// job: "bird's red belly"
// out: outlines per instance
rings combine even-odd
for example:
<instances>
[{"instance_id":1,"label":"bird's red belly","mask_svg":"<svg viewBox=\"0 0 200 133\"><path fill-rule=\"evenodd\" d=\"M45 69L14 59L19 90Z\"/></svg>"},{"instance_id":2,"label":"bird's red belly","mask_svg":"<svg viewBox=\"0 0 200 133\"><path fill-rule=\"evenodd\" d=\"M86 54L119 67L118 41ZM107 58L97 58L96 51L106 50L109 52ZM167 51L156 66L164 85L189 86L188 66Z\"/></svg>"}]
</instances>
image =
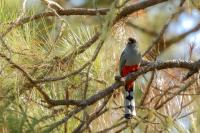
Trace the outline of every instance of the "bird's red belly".
<instances>
[{"instance_id":1,"label":"bird's red belly","mask_svg":"<svg viewBox=\"0 0 200 133\"><path fill-rule=\"evenodd\" d=\"M124 66L122 69L122 76L124 77L128 75L128 74L138 70L139 68L139 66L138 65L134 65L132 66ZM133 88L133 83L134 85L133 81L135 80L132 80L127 83L125 88L128 89L128 90Z\"/></svg>"}]
</instances>

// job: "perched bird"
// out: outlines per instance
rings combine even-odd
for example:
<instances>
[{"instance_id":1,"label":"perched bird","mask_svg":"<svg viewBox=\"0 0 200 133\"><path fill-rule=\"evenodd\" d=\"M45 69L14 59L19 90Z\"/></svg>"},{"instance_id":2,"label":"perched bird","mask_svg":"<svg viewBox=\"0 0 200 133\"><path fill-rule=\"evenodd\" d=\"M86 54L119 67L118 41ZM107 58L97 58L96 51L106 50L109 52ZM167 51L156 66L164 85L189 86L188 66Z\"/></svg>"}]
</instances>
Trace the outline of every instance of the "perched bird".
<instances>
[{"instance_id":1,"label":"perched bird","mask_svg":"<svg viewBox=\"0 0 200 133\"><path fill-rule=\"evenodd\" d=\"M135 39L131 38L129 38L125 48L122 53L120 58L119 67L120 76L123 77L127 76L128 74L138 70L139 68L140 63L142 59L141 54L136 44L137 43ZM126 119L130 119L131 117L136 115L135 107L134 90L134 81L129 81L125 86L124 100L125 112L125 117Z\"/></svg>"}]
</instances>

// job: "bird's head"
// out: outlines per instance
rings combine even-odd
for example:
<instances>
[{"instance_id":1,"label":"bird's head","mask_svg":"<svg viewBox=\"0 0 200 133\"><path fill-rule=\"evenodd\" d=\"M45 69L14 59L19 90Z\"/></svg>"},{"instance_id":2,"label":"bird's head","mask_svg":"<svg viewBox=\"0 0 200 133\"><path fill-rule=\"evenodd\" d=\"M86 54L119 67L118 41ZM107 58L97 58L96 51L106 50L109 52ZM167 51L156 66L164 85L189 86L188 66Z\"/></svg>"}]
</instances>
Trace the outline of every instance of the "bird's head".
<instances>
[{"instance_id":1,"label":"bird's head","mask_svg":"<svg viewBox=\"0 0 200 133\"><path fill-rule=\"evenodd\" d=\"M133 38L129 37L128 39L128 43L136 43L136 40Z\"/></svg>"},{"instance_id":2,"label":"bird's head","mask_svg":"<svg viewBox=\"0 0 200 133\"><path fill-rule=\"evenodd\" d=\"M137 42L136 41L134 38L129 37L128 39L128 43L126 44L134 46L135 47Z\"/></svg>"}]
</instances>

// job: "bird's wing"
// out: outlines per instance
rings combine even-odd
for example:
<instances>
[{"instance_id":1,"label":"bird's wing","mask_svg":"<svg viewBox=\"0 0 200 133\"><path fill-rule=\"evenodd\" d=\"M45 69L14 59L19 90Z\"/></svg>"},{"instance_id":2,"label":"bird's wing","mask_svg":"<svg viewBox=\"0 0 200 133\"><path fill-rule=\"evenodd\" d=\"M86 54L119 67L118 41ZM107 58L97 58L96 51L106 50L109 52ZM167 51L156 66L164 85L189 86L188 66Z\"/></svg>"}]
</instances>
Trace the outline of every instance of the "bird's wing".
<instances>
[{"instance_id":1,"label":"bird's wing","mask_svg":"<svg viewBox=\"0 0 200 133\"><path fill-rule=\"evenodd\" d=\"M122 75L122 69L124 66L126 62L125 56L125 52L123 51L120 57L119 70L121 77Z\"/></svg>"}]
</instances>

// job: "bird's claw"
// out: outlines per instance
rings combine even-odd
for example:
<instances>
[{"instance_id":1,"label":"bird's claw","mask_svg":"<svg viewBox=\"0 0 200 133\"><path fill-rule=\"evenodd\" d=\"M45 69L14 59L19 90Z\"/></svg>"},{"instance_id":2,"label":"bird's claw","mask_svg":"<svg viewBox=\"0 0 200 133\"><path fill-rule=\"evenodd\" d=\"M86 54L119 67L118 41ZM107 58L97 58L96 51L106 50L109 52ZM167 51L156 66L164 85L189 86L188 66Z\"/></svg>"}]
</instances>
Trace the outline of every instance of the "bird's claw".
<instances>
[{"instance_id":1,"label":"bird's claw","mask_svg":"<svg viewBox=\"0 0 200 133\"><path fill-rule=\"evenodd\" d=\"M121 75L117 75L116 74L115 79L117 82L122 82L124 86L125 84L125 78L120 76Z\"/></svg>"},{"instance_id":2,"label":"bird's claw","mask_svg":"<svg viewBox=\"0 0 200 133\"><path fill-rule=\"evenodd\" d=\"M116 75L115 78L116 81L121 81L121 76L120 75Z\"/></svg>"}]
</instances>

